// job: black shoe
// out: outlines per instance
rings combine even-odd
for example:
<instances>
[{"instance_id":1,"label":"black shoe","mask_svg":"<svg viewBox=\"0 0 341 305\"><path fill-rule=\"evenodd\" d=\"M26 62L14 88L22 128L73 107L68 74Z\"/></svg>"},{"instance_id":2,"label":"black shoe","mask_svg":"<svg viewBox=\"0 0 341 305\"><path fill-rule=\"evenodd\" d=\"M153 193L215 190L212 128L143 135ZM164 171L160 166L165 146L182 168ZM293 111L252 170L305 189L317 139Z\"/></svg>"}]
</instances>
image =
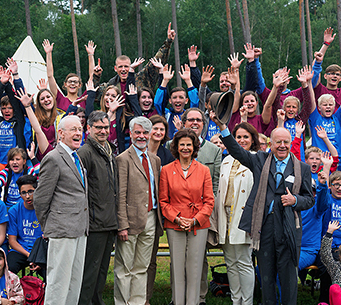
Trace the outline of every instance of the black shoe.
<instances>
[{"instance_id":1,"label":"black shoe","mask_svg":"<svg viewBox=\"0 0 341 305\"><path fill-rule=\"evenodd\" d=\"M173 301L172 301L168 304L170 305L174 305Z\"/></svg>"},{"instance_id":2,"label":"black shoe","mask_svg":"<svg viewBox=\"0 0 341 305\"><path fill-rule=\"evenodd\" d=\"M206 305L206 302L200 302L199 305Z\"/></svg>"}]
</instances>

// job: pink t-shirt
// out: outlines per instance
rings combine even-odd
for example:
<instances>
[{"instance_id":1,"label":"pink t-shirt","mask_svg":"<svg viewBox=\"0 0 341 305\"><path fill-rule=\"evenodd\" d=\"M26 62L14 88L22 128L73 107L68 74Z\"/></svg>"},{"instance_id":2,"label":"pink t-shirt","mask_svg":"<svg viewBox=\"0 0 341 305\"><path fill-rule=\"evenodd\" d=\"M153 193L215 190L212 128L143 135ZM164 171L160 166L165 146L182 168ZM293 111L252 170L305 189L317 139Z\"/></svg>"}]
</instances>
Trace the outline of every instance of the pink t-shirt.
<instances>
[{"instance_id":1,"label":"pink t-shirt","mask_svg":"<svg viewBox=\"0 0 341 305\"><path fill-rule=\"evenodd\" d=\"M58 108L66 112L69 106L72 102L66 97L58 90L57 93L56 102L57 100L57 108ZM86 101L82 101L79 105L81 107L86 108ZM86 91L80 96L82 97L87 94L87 91Z\"/></svg>"}]
</instances>

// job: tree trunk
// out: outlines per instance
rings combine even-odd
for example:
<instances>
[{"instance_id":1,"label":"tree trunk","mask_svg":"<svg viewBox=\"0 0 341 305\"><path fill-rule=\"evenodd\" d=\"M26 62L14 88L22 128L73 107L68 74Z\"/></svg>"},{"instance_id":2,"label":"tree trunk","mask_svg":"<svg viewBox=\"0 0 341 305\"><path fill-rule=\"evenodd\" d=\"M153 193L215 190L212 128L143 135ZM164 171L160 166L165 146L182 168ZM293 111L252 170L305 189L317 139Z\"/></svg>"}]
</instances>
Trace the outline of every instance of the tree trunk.
<instances>
[{"instance_id":1,"label":"tree trunk","mask_svg":"<svg viewBox=\"0 0 341 305\"><path fill-rule=\"evenodd\" d=\"M76 74L81 78L80 60L79 56L79 52L77 36L76 26L74 10L73 4L73 0L70 0L71 18L72 26L72 30L74 46L75 57L76 69Z\"/></svg>"},{"instance_id":2,"label":"tree trunk","mask_svg":"<svg viewBox=\"0 0 341 305\"><path fill-rule=\"evenodd\" d=\"M175 68L176 82L178 87L181 87L182 83L182 82L181 78L179 74L180 68L180 60L179 51L178 32L177 28L176 9L176 5L175 0L171 0L172 10L172 18L173 28L176 33L174 44L175 64Z\"/></svg>"},{"instance_id":3,"label":"tree trunk","mask_svg":"<svg viewBox=\"0 0 341 305\"><path fill-rule=\"evenodd\" d=\"M301 45L302 62L302 66L306 66L307 64L307 60L306 43L305 28L304 9L304 4L303 0L299 0L299 9L300 23L300 27Z\"/></svg>"},{"instance_id":4,"label":"tree trunk","mask_svg":"<svg viewBox=\"0 0 341 305\"><path fill-rule=\"evenodd\" d=\"M229 0L225 0L226 6L227 25L228 31L229 42L230 50L230 54L233 54L235 52L233 36L232 25L231 20L231 16L230 9Z\"/></svg>"},{"instance_id":5,"label":"tree trunk","mask_svg":"<svg viewBox=\"0 0 341 305\"><path fill-rule=\"evenodd\" d=\"M33 38L32 34L32 30L30 17L29 0L24 0L25 4L25 12L26 18L27 34L29 37L30 35L32 39Z\"/></svg>"},{"instance_id":6,"label":"tree trunk","mask_svg":"<svg viewBox=\"0 0 341 305\"><path fill-rule=\"evenodd\" d=\"M247 38L244 22L240 6L239 0L236 0L236 5L239 17L241 24L242 31L243 33L244 40L245 44L247 42Z\"/></svg>"},{"instance_id":7,"label":"tree trunk","mask_svg":"<svg viewBox=\"0 0 341 305\"><path fill-rule=\"evenodd\" d=\"M244 17L245 32L246 36L246 41L247 43L251 43L251 38L250 27L248 11L247 0L242 0L243 9Z\"/></svg>"},{"instance_id":8,"label":"tree trunk","mask_svg":"<svg viewBox=\"0 0 341 305\"><path fill-rule=\"evenodd\" d=\"M309 60L309 64L312 65L313 59L313 52L312 39L311 28L310 17L309 4L309 0L305 0L306 16L307 21L307 25L308 43L308 50Z\"/></svg>"},{"instance_id":9,"label":"tree trunk","mask_svg":"<svg viewBox=\"0 0 341 305\"><path fill-rule=\"evenodd\" d=\"M340 60L341 58L341 0L337 0L337 10L338 30L339 41L340 53Z\"/></svg>"},{"instance_id":10,"label":"tree trunk","mask_svg":"<svg viewBox=\"0 0 341 305\"><path fill-rule=\"evenodd\" d=\"M122 55L121 45L120 38L119 27L118 20L117 9L116 0L111 0L112 14L113 21L114 35L115 39L116 57Z\"/></svg>"},{"instance_id":11,"label":"tree trunk","mask_svg":"<svg viewBox=\"0 0 341 305\"><path fill-rule=\"evenodd\" d=\"M140 0L136 0L136 11L137 29L137 33L138 51L138 57L143 57L142 40L142 36L141 21L140 4ZM143 67L142 65L139 65L138 68L139 71L141 71Z\"/></svg>"},{"instance_id":12,"label":"tree trunk","mask_svg":"<svg viewBox=\"0 0 341 305\"><path fill-rule=\"evenodd\" d=\"M81 14L85 13L84 12L84 0L81 0Z\"/></svg>"}]
</instances>

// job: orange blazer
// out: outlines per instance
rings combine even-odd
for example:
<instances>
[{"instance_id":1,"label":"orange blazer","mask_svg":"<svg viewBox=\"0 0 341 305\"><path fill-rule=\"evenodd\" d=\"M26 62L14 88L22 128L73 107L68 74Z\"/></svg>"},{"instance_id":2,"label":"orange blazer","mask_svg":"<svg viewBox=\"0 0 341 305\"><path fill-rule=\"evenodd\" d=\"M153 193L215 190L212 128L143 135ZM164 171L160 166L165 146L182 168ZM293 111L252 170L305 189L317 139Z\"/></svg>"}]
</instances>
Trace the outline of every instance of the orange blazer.
<instances>
[{"instance_id":1,"label":"orange blazer","mask_svg":"<svg viewBox=\"0 0 341 305\"><path fill-rule=\"evenodd\" d=\"M198 222L194 229L202 229L210 227L210 223L209 218L212 212L214 205L214 197L210 172L208 167L194 160L193 161L186 177L184 175L179 160L175 160L175 161L163 167L161 173L159 191L159 199L163 215L165 216L164 228L171 228L177 230L181 230L178 225L174 223L176 217L181 217L191 218L195 217Z\"/></svg>"}]
</instances>

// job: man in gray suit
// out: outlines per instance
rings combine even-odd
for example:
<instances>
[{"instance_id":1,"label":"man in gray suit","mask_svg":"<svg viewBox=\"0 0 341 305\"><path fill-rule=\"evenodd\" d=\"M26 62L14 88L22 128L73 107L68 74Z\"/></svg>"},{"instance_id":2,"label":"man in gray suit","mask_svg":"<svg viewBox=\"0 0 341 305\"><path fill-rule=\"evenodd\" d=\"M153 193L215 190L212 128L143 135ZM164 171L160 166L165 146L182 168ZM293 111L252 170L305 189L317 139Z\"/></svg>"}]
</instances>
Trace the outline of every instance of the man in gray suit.
<instances>
[{"instance_id":1,"label":"man in gray suit","mask_svg":"<svg viewBox=\"0 0 341 305\"><path fill-rule=\"evenodd\" d=\"M87 186L86 172L76 152L80 145L82 138L82 128L80 120L77 116L67 116L60 121L58 128L58 133L60 141L56 148L45 156L40 166L40 172L39 185L35 192L34 201L35 211L45 237L49 238L49 242L47 262L47 286L45 296L45 305L66 304L77 304L81 287L86 247L86 236L88 232L89 224Z\"/></svg>"},{"instance_id":2,"label":"man in gray suit","mask_svg":"<svg viewBox=\"0 0 341 305\"><path fill-rule=\"evenodd\" d=\"M141 116L131 120L129 124L130 134L132 145L125 151L116 158L118 166L119 176L119 203L117 208L118 222L118 235L116 247L114 272L115 278L114 296L116 305L138 305L145 304L146 300L147 271L151 258L156 228L158 225L162 231L161 213L158 201L158 190L161 162L159 157L147 151L147 147L149 140L152 124L150 120Z\"/></svg>"}]
</instances>

